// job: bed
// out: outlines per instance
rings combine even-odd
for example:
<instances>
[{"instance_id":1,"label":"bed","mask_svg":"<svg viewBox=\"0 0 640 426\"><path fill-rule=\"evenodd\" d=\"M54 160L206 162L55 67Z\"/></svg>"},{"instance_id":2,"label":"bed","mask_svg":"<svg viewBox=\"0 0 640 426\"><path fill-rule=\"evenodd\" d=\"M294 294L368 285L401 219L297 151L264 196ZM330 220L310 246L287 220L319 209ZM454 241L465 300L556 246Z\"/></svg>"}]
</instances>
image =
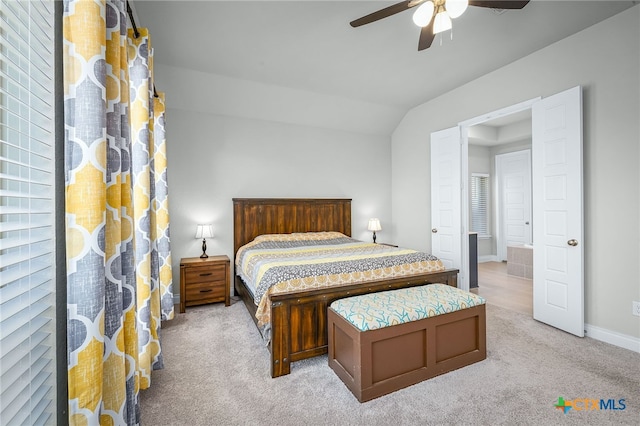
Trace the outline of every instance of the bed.
<instances>
[{"instance_id":1,"label":"bed","mask_svg":"<svg viewBox=\"0 0 640 426\"><path fill-rule=\"evenodd\" d=\"M271 376L276 377L289 374L292 362L327 353L327 307L335 300L350 296L432 283L443 283L456 287L458 270L451 269L414 274L409 276L378 279L358 283L283 292L269 295L269 346L271 358ZM233 198L234 218L234 255L242 247L264 234L286 234L316 232L335 232L351 237L351 199L282 199L260 198ZM260 327L256 316L258 309L252 292L240 276L234 261L234 293L242 299L256 325Z\"/></svg>"}]
</instances>

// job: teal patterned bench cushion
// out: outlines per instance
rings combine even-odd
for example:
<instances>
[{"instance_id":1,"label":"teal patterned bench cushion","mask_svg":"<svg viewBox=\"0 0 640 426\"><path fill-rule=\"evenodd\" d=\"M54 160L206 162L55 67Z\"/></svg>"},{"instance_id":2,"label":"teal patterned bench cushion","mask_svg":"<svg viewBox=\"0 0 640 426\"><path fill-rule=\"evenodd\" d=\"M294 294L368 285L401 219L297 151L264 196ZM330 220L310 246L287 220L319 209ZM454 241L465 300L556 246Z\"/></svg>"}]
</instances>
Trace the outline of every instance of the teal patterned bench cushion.
<instances>
[{"instance_id":1,"label":"teal patterned bench cushion","mask_svg":"<svg viewBox=\"0 0 640 426\"><path fill-rule=\"evenodd\" d=\"M484 304L486 299L472 293L444 284L430 284L422 286L372 293L336 300L330 305L333 310L362 331L377 329L422 319L456 311Z\"/></svg>"}]
</instances>

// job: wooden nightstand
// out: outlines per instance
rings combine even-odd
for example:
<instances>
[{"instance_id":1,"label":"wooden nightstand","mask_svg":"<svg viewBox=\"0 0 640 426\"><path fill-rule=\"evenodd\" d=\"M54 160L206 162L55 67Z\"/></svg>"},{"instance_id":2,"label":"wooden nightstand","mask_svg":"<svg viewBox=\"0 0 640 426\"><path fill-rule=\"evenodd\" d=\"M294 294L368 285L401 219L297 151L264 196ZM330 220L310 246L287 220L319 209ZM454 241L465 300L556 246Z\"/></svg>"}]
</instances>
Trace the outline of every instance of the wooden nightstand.
<instances>
[{"instance_id":1,"label":"wooden nightstand","mask_svg":"<svg viewBox=\"0 0 640 426\"><path fill-rule=\"evenodd\" d=\"M221 302L225 301L225 306L230 306L230 259L225 255L219 256L211 256L203 259L198 257L192 258L182 258L180 264L180 313L184 313L187 306L191 306L209 303Z\"/></svg>"}]
</instances>

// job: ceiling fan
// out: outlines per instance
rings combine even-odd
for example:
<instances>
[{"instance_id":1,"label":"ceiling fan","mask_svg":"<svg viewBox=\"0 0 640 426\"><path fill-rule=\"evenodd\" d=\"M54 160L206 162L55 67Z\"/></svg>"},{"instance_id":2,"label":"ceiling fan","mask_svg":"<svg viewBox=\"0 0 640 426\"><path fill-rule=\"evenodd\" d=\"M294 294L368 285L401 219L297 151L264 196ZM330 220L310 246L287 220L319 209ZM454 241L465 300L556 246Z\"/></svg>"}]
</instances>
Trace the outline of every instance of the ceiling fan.
<instances>
[{"instance_id":1,"label":"ceiling fan","mask_svg":"<svg viewBox=\"0 0 640 426\"><path fill-rule=\"evenodd\" d=\"M418 6L413 16L414 23L422 28L420 33L418 47L419 51L430 48L436 33L452 29L451 18L457 18L465 11L468 5L472 6L499 9L523 9L530 1L518 1L496 0L492 1L478 0L406 0L382 9L350 22L353 28L368 24Z\"/></svg>"}]
</instances>

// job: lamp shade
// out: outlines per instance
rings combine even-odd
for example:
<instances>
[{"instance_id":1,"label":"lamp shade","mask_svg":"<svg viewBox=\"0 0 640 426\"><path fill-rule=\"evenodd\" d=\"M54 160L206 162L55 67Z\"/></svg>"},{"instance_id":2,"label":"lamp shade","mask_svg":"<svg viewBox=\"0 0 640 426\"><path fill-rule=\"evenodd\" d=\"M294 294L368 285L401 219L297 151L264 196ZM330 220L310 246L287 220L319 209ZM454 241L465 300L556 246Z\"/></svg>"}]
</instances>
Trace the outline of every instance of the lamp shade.
<instances>
[{"instance_id":1,"label":"lamp shade","mask_svg":"<svg viewBox=\"0 0 640 426\"><path fill-rule=\"evenodd\" d=\"M417 8L413 15L413 21L416 25L420 27L424 27L428 25L432 18L434 10L434 3L431 1L427 1L421 5Z\"/></svg>"},{"instance_id":2,"label":"lamp shade","mask_svg":"<svg viewBox=\"0 0 640 426\"><path fill-rule=\"evenodd\" d=\"M441 9L436 15L435 17L433 30L434 34L435 34L452 29L452 24L451 19L447 13L447 12Z\"/></svg>"},{"instance_id":3,"label":"lamp shade","mask_svg":"<svg viewBox=\"0 0 640 426\"><path fill-rule=\"evenodd\" d=\"M468 0L446 0L445 8L450 17L454 19L460 16L464 13L468 6Z\"/></svg>"},{"instance_id":4,"label":"lamp shade","mask_svg":"<svg viewBox=\"0 0 640 426\"><path fill-rule=\"evenodd\" d=\"M195 238L200 239L213 238L213 234L212 225L210 224L198 224L196 230Z\"/></svg>"},{"instance_id":5,"label":"lamp shade","mask_svg":"<svg viewBox=\"0 0 640 426\"><path fill-rule=\"evenodd\" d=\"M380 222L378 218L370 218L368 224L368 230L371 231L379 231L382 229L381 226Z\"/></svg>"}]
</instances>

